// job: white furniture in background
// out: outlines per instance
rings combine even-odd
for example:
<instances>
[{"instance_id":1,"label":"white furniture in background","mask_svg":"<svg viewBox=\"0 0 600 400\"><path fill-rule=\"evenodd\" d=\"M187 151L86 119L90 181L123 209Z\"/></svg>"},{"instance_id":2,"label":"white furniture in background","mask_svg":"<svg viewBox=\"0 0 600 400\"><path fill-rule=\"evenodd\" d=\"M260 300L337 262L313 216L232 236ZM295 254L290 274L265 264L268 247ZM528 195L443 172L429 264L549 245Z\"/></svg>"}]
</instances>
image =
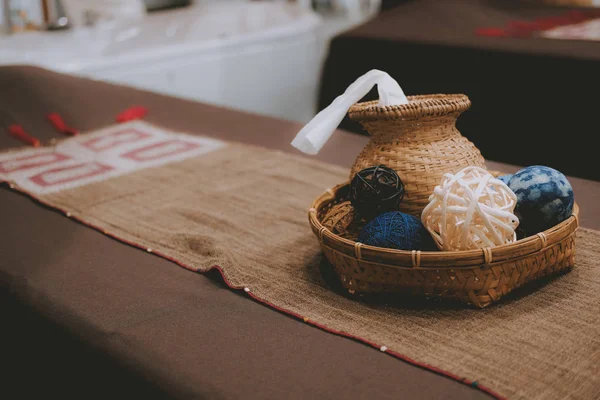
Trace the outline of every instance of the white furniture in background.
<instances>
[{"instance_id":1,"label":"white furniture in background","mask_svg":"<svg viewBox=\"0 0 600 400\"><path fill-rule=\"evenodd\" d=\"M336 19L329 23L309 9L284 2L258 2L220 1L216 2L199 2L189 7L150 14L138 21L101 21L94 27L80 27L60 32L33 32L0 37L0 64L33 64L54 70L132 86L157 92L306 123L315 114L321 68L329 37L345 27L360 22L353 19L345 25Z\"/></svg>"}]
</instances>

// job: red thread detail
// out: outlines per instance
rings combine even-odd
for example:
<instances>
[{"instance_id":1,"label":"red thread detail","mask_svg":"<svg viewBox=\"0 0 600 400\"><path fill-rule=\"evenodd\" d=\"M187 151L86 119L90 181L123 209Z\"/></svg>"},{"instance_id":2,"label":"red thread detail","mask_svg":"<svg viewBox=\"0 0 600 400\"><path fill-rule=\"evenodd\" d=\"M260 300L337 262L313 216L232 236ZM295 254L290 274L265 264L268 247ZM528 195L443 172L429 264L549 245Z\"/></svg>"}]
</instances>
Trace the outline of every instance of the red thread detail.
<instances>
[{"instance_id":1,"label":"red thread detail","mask_svg":"<svg viewBox=\"0 0 600 400\"><path fill-rule=\"evenodd\" d=\"M142 106L134 106L125 110L117 116L116 121L120 123L129 121L143 118L147 114L148 110Z\"/></svg>"},{"instance_id":2,"label":"red thread detail","mask_svg":"<svg viewBox=\"0 0 600 400\"><path fill-rule=\"evenodd\" d=\"M507 32L503 29L499 28L479 28L476 30L476 34L480 36L495 37L504 37L509 36Z\"/></svg>"},{"instance_id":3,"label":"red thread detail","mask_svg":"<svg viewBox=\"0 0 600 400\"><path fill-rule=\"evenodd\" d=\"M574 10L567 13L568 17L574 22L581 22L587 19L589 17L583 12L578 10Z\"/></svg>"},{"instance_id":4,"label":"red thread detail","mask_svg":"<svg viewBox=\"0 0 600 400\"><path fill-rule=\"evenodd\" d=\"M78 135L78 130L77 130L66 125L66 124L62 118L58 113L48 113L47 117L49 121L58 132L66 134L72 136Z\"/></svg>"},{"instance_id":5,"label":"red thread detail","mask_svg":"<svg viewBox=\"0 0 600 400\"><path fill-rule=\"evenodd\" d=\"M479 36L498 37L529 37L538 32L552 29L557 27L575 24L579 23L600 17L600 10L588 10L584 11L576 10L559 15L546 17L539 17L529 21L518 21L520 20L511 21L503 28L485 27L476 29L475 34Z\"/></svg>"},{"instance_id":6,"label":"red thread detail","mask_svg":"<svg viewBox=\"0 0 600 400\"><path fill-rule=\"evenodd\" d=\"M542 18L538 18L535 22L539 30L545 30L554 28L560 26L572 24L576 22L568 15L561 16Z\"/></svg>"},{"instance_id":7,"label":"red thread detail","mask_svg":"<svg viewBox=\"0 0 600 400\"><path fill-rule=\"evenodd\" d=\"M13 124L8 127L8 131L10 135L17 139L34 147L40 147L40 141L26 133L22 126L17 124Z\"/></svg>"}]
</instances>

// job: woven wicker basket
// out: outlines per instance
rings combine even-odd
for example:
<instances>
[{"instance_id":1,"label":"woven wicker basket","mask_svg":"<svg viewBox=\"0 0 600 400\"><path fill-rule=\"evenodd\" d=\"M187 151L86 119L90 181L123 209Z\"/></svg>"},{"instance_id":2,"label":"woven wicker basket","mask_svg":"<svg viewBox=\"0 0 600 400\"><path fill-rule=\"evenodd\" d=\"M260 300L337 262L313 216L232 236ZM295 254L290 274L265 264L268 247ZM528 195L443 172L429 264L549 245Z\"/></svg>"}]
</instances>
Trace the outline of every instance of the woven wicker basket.
<instances>
[{"instance_id":1,"label":"woven wicker basket","mask_svg":"<svg viewBox=\"0 0 600 400\"><path fill-rule=\"evenodd\" d=\"M498 300L516 288L541 277L568 271L574 266L575 232L578 225L578 208L576 204L572 216L558 225L546 231L510 244L487 249L451 252L427 252L394 250L365 245L334 234L321 225L322 218L332 206L347 199L348 182L327 191L316 199L309 211L309 221L325 255L333 266L344 287L352 293L399 293L432 298L451 299L483 308Z\"/></svg>"},{"instance_id":2,"label":"woven wicker basket","mask_svg":"<svg viewBox=\"0 0 600 400\"><path fill-rule=\"evenodd\" d=\"M362 124L373 138L358 156L351 170L350 179L362 169L373 166L383 164L393 169L398 173L404 184L405 194L400 210L419 217L433 190L440 182L445 172L455 173L465 167L470 166L484 167L484 159L478 149L456 129L455 124L459 115L470 107L471 103L467 96L460 94L437 94L432 95L409 96L409 104L394 106L378 106L376 102L357 103L349 109L349 116Z\"/></svg>"}]
</instances>

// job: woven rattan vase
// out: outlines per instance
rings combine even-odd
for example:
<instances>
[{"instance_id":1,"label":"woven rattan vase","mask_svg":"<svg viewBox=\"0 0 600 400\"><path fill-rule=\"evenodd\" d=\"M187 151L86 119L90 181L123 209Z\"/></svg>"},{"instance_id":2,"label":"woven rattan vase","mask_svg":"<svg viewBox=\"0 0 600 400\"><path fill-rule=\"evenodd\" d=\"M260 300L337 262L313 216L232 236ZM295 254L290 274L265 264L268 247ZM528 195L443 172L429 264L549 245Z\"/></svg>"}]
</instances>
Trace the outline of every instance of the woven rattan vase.
<instances>
[{"instance_id":1,"label":"woven rattan vase","mask_svg":"<svg viewBox=\"0 0 600 400\"><path fill-rule=\"evenodd\" d=\"M471 103L467 96L459 94L448 95L444 94L431 95L409 96L409 104L396 106L378 106L376 101L356 104L349 109L349 116L363 125L372 138L359 155L351 170L350 179L362 169L373 166L383 164L395 170L399 175L405 186L405 194L400 210L419 217L436 185L440 183L444 173L454 173L467 166L477 166L485 168L483 158L479 150L457 130L455 124L459 115L470 107Z\"/></svg>"}]
</instances>

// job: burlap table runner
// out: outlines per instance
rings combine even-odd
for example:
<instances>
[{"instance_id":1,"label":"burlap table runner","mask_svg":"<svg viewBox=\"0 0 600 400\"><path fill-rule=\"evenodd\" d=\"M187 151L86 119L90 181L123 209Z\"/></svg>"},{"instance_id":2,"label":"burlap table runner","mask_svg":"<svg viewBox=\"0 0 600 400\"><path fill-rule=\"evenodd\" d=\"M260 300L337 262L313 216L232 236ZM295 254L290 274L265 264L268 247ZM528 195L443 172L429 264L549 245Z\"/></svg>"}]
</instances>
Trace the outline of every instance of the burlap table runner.
<instances>
[{"instance_id":1,"label":"burlap table runner","mask_svg":"<svg viewBox=\"0 0 600 400\"><path fill-rule=\"evenodd\" d=\"M407 360L491 391L494 395L518 399L600 399L600 272L597 267L600 256L600 232L581 229L577 240L576 268L569 274L552 280L534 290L526 289L494 306L482 310L403 301L392 305L360 302L339 294L326 264L322 262L319 246L307 223L307 208L315 197L326 189L346 179L347 170L284 153L230 143L193 157L116 176L77 187L37 194L6 177L15 187L83 222L119 239L170 259L191 270L205 272L218 266L229 286L245 289L254 298L333 332L357 338Z\"/></svg>"}]
</instances>

